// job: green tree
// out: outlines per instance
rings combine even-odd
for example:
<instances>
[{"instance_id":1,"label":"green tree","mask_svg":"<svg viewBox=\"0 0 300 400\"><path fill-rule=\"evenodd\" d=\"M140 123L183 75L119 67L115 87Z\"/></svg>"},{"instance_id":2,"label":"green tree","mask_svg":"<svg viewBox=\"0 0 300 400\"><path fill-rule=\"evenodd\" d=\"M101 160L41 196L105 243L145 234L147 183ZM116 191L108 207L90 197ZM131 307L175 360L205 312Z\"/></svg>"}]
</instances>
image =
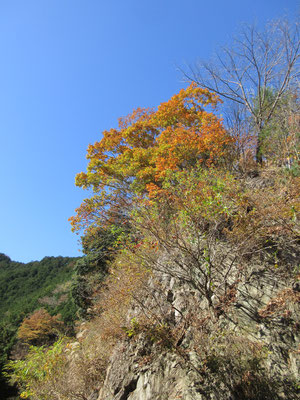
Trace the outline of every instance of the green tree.
<instances>
[{"instance_id":1,"label":"green tree","mask_svg":"<svg viewBox=\"0 0 300 400\"><path fill-rule=\"evenodd\" d=\"M280 165L285 165L290 169L294 163L294 169L298 164L299 160L300 142L300 132L299 125L300 121L299 117L300 113L300 108L298 92L296 88L293 90L287 91L280 99L277 106L272 115L272 116L264 126L261 132L261 144L260 148L261 156L267 160L272 161ZM273 89L267 88L264 97L263 111L267 116L277 94ZM254 102L255 108L259 108L258 99Z\"/></svg>"}]
</instances>

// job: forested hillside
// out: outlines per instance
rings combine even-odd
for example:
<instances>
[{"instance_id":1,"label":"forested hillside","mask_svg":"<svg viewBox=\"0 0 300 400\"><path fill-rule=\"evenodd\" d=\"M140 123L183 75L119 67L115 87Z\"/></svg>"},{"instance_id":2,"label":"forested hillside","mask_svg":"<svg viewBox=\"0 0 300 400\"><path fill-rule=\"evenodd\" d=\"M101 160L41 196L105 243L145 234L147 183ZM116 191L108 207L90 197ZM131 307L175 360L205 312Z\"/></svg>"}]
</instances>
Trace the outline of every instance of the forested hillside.
<instances>
[{"instance_id":1,"label":"forested hillside","mask_svg":"<svg viewBox=\"0 0 300 400\"><path fill-rule=\"evenodd\" d=\"M24 318L31 314L34 310L42 308L48 310L51 315L55 315L60 314L62 320L67 326L71 327L76 316L76 307L70 296L71 279L74 274L74 267L77 259L68 257L46 257L40 261L34 261L26 264L12 261L8 256L0 253L0 341L1 369L16 340L17 331ZM3 393L4 387L1 389Z\"/></svg>"}]
</instances>

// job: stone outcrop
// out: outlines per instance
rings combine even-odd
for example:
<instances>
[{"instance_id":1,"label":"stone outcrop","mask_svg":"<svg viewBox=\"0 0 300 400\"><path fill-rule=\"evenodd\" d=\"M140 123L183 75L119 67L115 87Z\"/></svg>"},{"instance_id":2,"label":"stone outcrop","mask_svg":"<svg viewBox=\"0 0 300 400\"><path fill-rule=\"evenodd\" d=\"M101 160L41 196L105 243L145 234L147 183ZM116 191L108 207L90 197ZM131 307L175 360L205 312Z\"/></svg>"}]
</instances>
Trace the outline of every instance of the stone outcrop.
<instances>
[{"instance_id":1,"label":"stone outcrop","mask_svg":"<svg viewBox=\"0 0 300 400\"><path fill-rule=\"evenodd\" d=\"M161 309L160 316L175 335L172 342L168 343L166 330L164 337L152 337L147 330L134 326L126 339L117 345L111 359L104 383L97 400L173 400L177 399L194 400L222 399L226 400L251 399L297 399L299 395L299 371L300 367L299 350L299 312L300 290L297 274L290 266L278 271L269 266L252 266L242 273L238 282L232 286L231 295L220 308L215 300L214 314L208 313L206 300L186 283L167 274L159 273L155 275L160 288L155 295L155 284L150 282L148 292L143 293L143 310ZM132 309L128 318L129 323L143 314L140 306ZM201 322L201 314L206 322L198 328L194 318ZM199 335L202 328L204 336ZM203 341L201 350L201 336Z\"/></svg>"}]
</instances>

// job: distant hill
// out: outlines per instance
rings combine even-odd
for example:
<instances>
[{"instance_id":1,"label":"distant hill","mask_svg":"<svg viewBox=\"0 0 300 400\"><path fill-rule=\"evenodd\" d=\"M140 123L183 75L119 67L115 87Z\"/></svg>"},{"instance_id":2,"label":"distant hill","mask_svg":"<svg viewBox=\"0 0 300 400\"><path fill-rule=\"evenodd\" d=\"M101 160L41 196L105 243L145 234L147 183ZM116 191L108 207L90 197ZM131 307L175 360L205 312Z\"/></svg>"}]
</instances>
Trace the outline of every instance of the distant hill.
<instances>
[{"instance_id":1,"label":"distant hill","mask_svg":"<svg viewBox=\"0 0 300 400\"><path fill-rule=\"evenodd\" d=\"M70 295L71 280L74 273L74 266L78 258L64 257L46 257L39 261L34 261L27 263L22 263L13 261L6 255L0 252L0 394L5 392L5 385L1 384L1 369L9 354L13 345L16 340L17 329L24 318L38 308L46 308L51 315L60 314L66 325L71 327L76 314L76 307Z\"/></svg>"}]
</instances>

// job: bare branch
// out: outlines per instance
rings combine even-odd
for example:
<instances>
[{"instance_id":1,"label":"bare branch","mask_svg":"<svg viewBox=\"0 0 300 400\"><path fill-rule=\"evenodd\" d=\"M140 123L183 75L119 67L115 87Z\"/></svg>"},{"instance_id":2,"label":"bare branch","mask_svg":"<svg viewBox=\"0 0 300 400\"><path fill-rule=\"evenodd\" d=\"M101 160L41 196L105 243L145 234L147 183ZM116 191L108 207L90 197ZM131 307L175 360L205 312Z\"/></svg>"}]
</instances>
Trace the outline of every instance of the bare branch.
<instances>
[{"instance_id":1,"label":"bare branch","mask_svg":"<svg viewBox=\"0 0 300 400\"><path fill-rule=\"evenodd\" d=\"M300 51L299 21L291 26L286 20L279 20L268 24L265 30L261 32L254 26L244 26L239 36L232 41L232 45L221 49L217 54L213 62L201 62L189 68L188 72L184 71L184 76L190 81L194 81L200 86L216 93L229 102L245 106L245 110L254 124L257 137L257 148L256 153L258 162L262 160L260 144L262 131L264 127L271 119L279 105L281 99L291 86L295 84L300 76L299 65ZM267 94L271 89L275 94L270 101Z\"/></svg>"}]
</instances>

